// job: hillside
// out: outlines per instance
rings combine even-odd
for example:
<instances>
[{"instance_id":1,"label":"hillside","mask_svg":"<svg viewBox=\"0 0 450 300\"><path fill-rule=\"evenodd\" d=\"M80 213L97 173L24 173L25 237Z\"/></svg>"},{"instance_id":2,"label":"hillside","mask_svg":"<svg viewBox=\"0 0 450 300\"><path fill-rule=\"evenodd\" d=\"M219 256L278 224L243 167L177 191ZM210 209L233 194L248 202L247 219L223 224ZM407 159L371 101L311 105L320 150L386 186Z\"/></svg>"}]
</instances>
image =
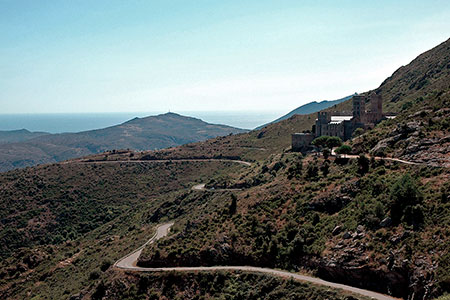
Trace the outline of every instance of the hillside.
<instances>
[{"instance_id":1,"label":"hillside","mask_svg":"<svg viewBox=\"0 0 450 300\"><path fill-rule=\"evenodd\" d=\"M400 68L390 77L383 82L376 92L381 94L386 101L383 105L386 110L400 112L395 121L387 121L380 124L376 129L365 134L354 141L356 149L378 155L384 155L398 157L419 162L427 162L436 165L445 165L450 166L450 39L443 43L419 56L408 65Z\"/></svg>"},{"instance_id":2,"label":"hillside","mask_svg":"<svg viewBox=\"0 0 450 300\"><path fill-rule=\"evenodd\" d=\"M114 149L124 149L145 150L166 148L208 139L214 137L245 132L244 130L222 125L209 124L198 119L183 116L173 113L143 118L136 118L119 125L97 130L74 133L53 134L41 136L19 143L0 144L0 171L2 171L45 163L51 163Z\"/></svg>"},{"instance_id":3,"label":"hillside","mask_svg":"<svg viewBox=\"0 0 450 300\"><path fill-rule=\"evenodd\" d=\"M374 92L381 94L383 101L383 112L390 114L397 114L396 119L383 121L373 130L352 141L355 150L370 153L408 159L418 162L427 162L437 165L450 165L450 83L450 39L420 55L409 64L398 69L376 89L362 94ZM208 156L221 155L239 156L245 159L261 159L272 153L276 153L290 147L292 133L310 130L317 116L316 112L308 115L295 115L290 118L251 132L245 135L241 135L209 140L204 143L187 145L172 150L159 152L153 155L160 157L181 157L185 155L198 155L208 149ZM352 104L351 99L325 109L325 111L351 111ZM256 149L266 149L265 153Z\"/></svg>"},{"instance_id":4,"label":"hillside","mask_svg":"<svg viewBox=\"0 0 450 300\"><path fill-rule=\"evenodd\" d=\"M448 144L450 104L448 100L450 89L449 61L450 39L412 61L409 65L399 69L375 91L382 94L385 112L399 113L394 120L386 121L350 142L356 153L373 152L372 148L390 136L396 136L392 151L377 154L405 158L411 161L431 165L418 167L370 161L367 171L361 171L363 161L339 161L307 158L303 159L291 154L279 154L289 149L290 133L310 128L316 115L296 116L245 135L217 139L152 153L145 155L156 158L177 158L204 153L210 157L222 155L250 160L256 158L259 168L238 177L211 179L210 186L245 187L244 192L236 192L238 206L236 216L227 216L225 204L205 215L192 217L193 221L180 227L181 234L147 249L139 261L142 266L246 264L269 266L287 269L312 269L321 277L348 283L361 282L362 286L386 293L390 292L400 297L429 298L449 289L448 247L450 243L448 193L448 169L450 165ZM399 213L395 203L399 198L395 191L409 181L406 193L417 192L416 200L404 205ZM416 152L422 155L408 156L403 155L404 146L419 142ZM210 195L216 203L230 202L231 195ZM327 110L350 111L351 102L347 101ZM426 77L427 84L415 85ZM158 248L158 259L153 255ZM404 90L401 96L394 92Z\"/></svg>"},{"instance_id":5,"label":"hillside","mask_svg":"<svg viewBox=\"0 0 450 300\"><path fill-rule=\"evenodd\" d=\"M354 299L358 297L289 280L244 272L180 272L142 273L118 270L112 267L113 262L136 249L153 235L155 226L170 220L175 223L170 235L146 247L138 261L139 266L185 266L250 265L280 269L313 275L321 278L407 299L432 299L450 292L450 197L448 150L444 137L448 135L450 78L449 71L450 39L398 70L375 91L382 94L386 111L399 113L395 119L381 122L375 129L366 132L350 141L355 153L367 155L374 152L373 148L392 134L396 142L381 154L394 157L405 157L420 164L408 164L362 156L356 159L339 159L312 154L304 156L290 151L290 133L311 129L316 114L297 115L255 131L241 134L224 136L156 151L109 151L61 163L0 173L0 243L2 256L0 260L0 298L20 299L30 297L54 299L135 299L218 298L222 296L253 299L269 293L273 299ZM428 156L405 156L400 150L411 141L436 139L444 143L421 143L417 151ZM327 110L347 109L351 103L347 100ZM252 162L249 167L222 159L240 159ZM400 132L411 120L419 122L413 129ZM206 184L206 190L192 190L193 185ZM427 83L416 85L425 74Z\"/></svg>"},{"instance_id":6,"label":"hillside","mask_svg":"<svg viewBox=\"0 0 450 300\"><path fill-rule=\"evenodd\" d=\"M31 132L25 129L20 129L22 130L1 131L0 132L0 144L22 142L34 138L45 135L47 135L50 133L42 132Z\"/></svg>"},{"instance_id":7,"label":"hillside","mask_svg":"<svg viewBox=\"0 0 450 300\"><path fill-rule=\"evenodd\" d=\"M283 116L267 124L257 127L256 130L262 129L264 127L270 124L276 123L289 118L296 114L301 115L306 115L315 113L333 106L345 101L349 100L354 95L350 95L340 99L334 100L325 100L318 102L316 101L310 102L295 109Z\"/></svg>"}]
</instances>

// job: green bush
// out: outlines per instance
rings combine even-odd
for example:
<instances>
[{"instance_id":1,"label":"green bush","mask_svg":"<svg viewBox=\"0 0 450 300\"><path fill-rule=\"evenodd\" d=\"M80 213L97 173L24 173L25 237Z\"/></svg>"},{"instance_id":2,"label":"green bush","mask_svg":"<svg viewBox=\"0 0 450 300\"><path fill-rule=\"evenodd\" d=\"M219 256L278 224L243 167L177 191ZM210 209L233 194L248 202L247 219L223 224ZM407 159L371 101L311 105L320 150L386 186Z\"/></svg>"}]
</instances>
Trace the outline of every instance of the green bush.
<instances>
[{"instance_id":1,"label":"green bush","mask_svg":"<svg viewBox=\"0 0 450 300\"><path fill-rule=\"evenodd\" d=\"M422 196L418 188L416 181L407 173L399 178L392 187L391 192L391 201L392 199L390 215L394 223L398 224L402 220L411 225L417 225L423 223L423 214L421 205L422 201Z\"/></svg>"},{"instance_id":2,"label":"green bush","mask_svg":"<svg viewBox=\"0 0 450 300\"><path fill-rule=\"evenodd\" d=\"M314 163L310 163L307 168L306 175L307 179L311 179L313 180L317 178L318 176L318 168L316 164Z\"/></svg>"},{"instance_id":3,"label":"green bush","mask_svg":"<svg viewBox=\"0 0 450 300\"><path fill-rule=\"evenodd\" d=\"M101 274L98 270L96 270L92 271L89 275L89 279L91 280L95 280L99 278L100 278Z\"/></svg>"},{"instance_id":4,"label":"green bush","mask_svg":"<svg viewBox=\"0 0 450 300\"><path fill-rule=\"evenodd\" d=\"M324 177L328 177L327 176L329 173L330 164L329 161L326 161L322 164L321 169L322 173Z\"/></svg>"},{"instance_id":5,"label":"green bush","mask_svg":"<svg viewBox=\"0 0 450 300\"><path fill-rule=\"evenodd\" d=\"M230 215L232 215L236 213L237 205L237 198L233 193L231 196L231 203L229 207L229 211Z\"/></svg>"},{"instance_id":6,"label":"green bush","mask_svg":"<svg viewBox=\"0 0 450 300\"><path fill-rule=\"evenodd\" d=\"M364 130L362 128L358 128L354 130L352 136L355 137L359 136L364 133Z\"/></svg>"},{"instance_id":7,"label":"green bush","mask_svg":"<svg viewBox=\"0 0 450 300\"><path fill-rule=\"evenodd\" d=\"M110 259L107 259L103 260L100 267L101 271L105 272L112 264L112 261Z\"/></svg>"},{"instance_id":8,"label":"green bush","mask_svg":"<svg viewBox=\"0 0 450 300\"><path fill-rule=\"evenodd\" d=\"M437 276L438 284L442 290L448 293L450 293L450 253L448 253L441 257L437 270Z\"/></svg>"},{"instance_id":9,"label":"green bush","mask_svg":"<svg viewBox=\"0 0 450 300\"><path fill-rule=\"evenodd\" d=\"M321 148L325 147L329 148L338 147L342 145L342 141L339 137L331 136L320 136L312 141L312 144L316 146Z\"/></svg>"},{"instance_id":10,"label":"green bush","mask_svg":"<svg viewBox=\"0 0 450 300\"><path fill-rule=\"evenodd\" d=\"M358 164L358 174L360 174L362 176L368 172L369 170L370 162L368 158L365 155L361 154L358 158L357 162Z\"/></svg>"},{"instance_id":11,"label":"green bush","mask_svg":"<svg viewBox=\"0 0 450 300\"><path fill-rule=\"evenodd\" d=\"M350 154L352 150L351 146L347 145L342 145L336 149L335 152L338 154Z\"/></svg>"}]
</instances>

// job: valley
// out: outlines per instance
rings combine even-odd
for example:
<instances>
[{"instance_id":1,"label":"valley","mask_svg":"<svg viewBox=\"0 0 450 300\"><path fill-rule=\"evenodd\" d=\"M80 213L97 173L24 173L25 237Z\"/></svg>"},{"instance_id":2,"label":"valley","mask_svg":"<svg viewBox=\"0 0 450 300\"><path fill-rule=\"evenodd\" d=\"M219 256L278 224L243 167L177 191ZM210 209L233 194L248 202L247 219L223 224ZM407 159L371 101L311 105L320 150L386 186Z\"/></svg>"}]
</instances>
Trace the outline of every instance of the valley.
<instances>
[{"instance_id":1,"label":"valley","mask_svg":"<svg viewBox=\"0 0 450 300\"><path fill-rule=\"evenodd\" d=\"M40 165L0 173L0 299L184 299L188 298L285 299L434 299L450 293L450 198L449 141L450 99L450 39L399 69L372 92L383 95L385 111L397 114L396 118L382 121L372 129L360 132L345 143L351 149L349 154L333 155L331 149L321 149L305 154L291 151L291 134L311 129L317 114L297 115L257 130L211 137L204 135L201 141L182 140L179 145L173 143L156 150L146 146L147 140L142 138L142 151L98 149L61 162L45 161ZM329 111L348 111L352 103L348 100L325 109Z\"/></svg>"}]
</instances>

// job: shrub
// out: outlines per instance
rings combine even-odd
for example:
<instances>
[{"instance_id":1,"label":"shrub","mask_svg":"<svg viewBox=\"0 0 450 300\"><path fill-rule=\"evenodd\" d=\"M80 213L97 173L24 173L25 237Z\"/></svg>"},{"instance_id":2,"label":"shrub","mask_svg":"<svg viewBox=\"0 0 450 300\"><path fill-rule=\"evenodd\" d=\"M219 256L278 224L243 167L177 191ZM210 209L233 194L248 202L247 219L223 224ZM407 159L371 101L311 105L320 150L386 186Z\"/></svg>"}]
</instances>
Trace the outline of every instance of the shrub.
<instances>
[{"instance_id":1,"label":"shrub","mask_svg":"<svg viewBox=\"0 0 450 300\"><path fill-rule=\"evenodd\" d=\"M310 163L307 168L307 170L306 174L308 179L315 179L318 175L318 168L316 164Z\"/></svg>"},{"instance_id":2,"label":"shrub","mask_svg":"<svg viewBox=\"0 0 450 300\"><path fill-rule=\"evenodd\" d=\"M273 170L276 172L282 168L286 167L285 166L285 164L283 162L279 161L275 163L272 169Z\"/></svg>"},{"instance_id":3,"label":"shrub","mask_svg":"<svg viewBox=\"0 0 450 300\"><path fill-rule=\"evenodd\" d=\"M407 173L398 179L394 184L391 190L391 197L392 201L390 214L393 221L398 224L402 219L404 215L404 221L411 225L415 223L419 224L423 222L423 215L422 208L416 205L421 204L422 200L422 195L418 189L417 184L413 178Z\"/></svg>"},{"instance_id":4,"label":"shrub","mask_svg":"<svg viewBox=\"0 0 450 300\"><path fill-rule=\"evenodd\" d=\"M354 130L352 136L355 137L359 136L364 133L364 130L362 128L358 128Z\"/></svg>"},{"instance_id":5,"label":"shrub","mask_svg":"<svg viewBox=\"0 0 450 300\"><path fill-rule=\"evenodd\" d=\"M328 177L327 176L329 173L329 163L330 162L326 161L322 164L321 169L322 173L324 177Z\"/></svg>"},{"instance_id":6,"label":"shrub","mask_svg":"<svg viewBox=\"0 0 450 300\"><path fill-rule=\"evenodd\" d=\"M95 291L92 296L92 299L96 300L99 299L103 299L106 293L106 287L104 283L105 282L100 282L96 288Z\"/></svg>"},{"instance_id":7,"label":"shrub","mask_svg":"<svg viewBox=\"0 0 450 300\"><path fill-rule=\"evenodd\" d=\"M261 169L261 173L263 174L269 171L269 167L268 169L267 165L263 165Z\"/></svg>"},{"instance_id":8,"label":"shrub","mask_svg":"<svg viewBox=\"0 0 450 300\"><path fill-rule=\"evenodd\" d=\"M409 102L404 103L402 106L401 110L403 111L407 110L413 106L413 104L410 100Z\"/></svg>"},{"instance_id":9,"label":"shrub","mask_svg":"<svg viewBox=\"0 0 450 300\"><path fill-rule=\"evenodd\" d=\"M91 280L95 280L101 277L99 276L101 275L99 271L97 270L95 270L91 272L89 276L90 281Z\"/></svg>"},{"instance_id":10,"label":"shrub","mask_svg":"<svg viewBox=\"0 0 450 300\"><path fill-rule=\"evenodd\" d=\"M330 148L337 147L341 145L342 145L342 141L339 137L331 136L320 136L312 141L312 144L318 147L323 148L321 147L326 147Z\"/></svg>"},{"instance_id":11,"label":"shrub","mask_svg":"<svg viewBox=\"0 0 450 300\"><path fill-rule=\"evenodd\" d=\"M347 145L342 145L336 149L335 152L338 154L347 154L351 153L352 149L351 146Z\"/></svg>"},{"instance_id":12,"label":"shrub","mask_svg":"<svg viewBox=\"0 0 450 300\"><path fill-rule=\"evenodd\" d=\"M365 155L361 154L358 158L357 163L358 161L358 174L360 174L362 176L368 172L369 170L369 165L370 161L369 160Z\"/></svg>"},{"instance_id":13,"label":"shrub","mask_svg":"<svg viewBox=\"0 0 450 300\"><path fill-rule=\"evenodd\" d=\"M103 260L100 267L101 271L105 272L112 264L112 261L110 259L107 259Z\"/></svg>"},{"instance_id":14,"label":"shrub","mask_svg":"<svg viewBox=\"0 0 450 300\"><path fill-rule=\"evenodd\" d=\"M438 265L437 272L436 271L437 275L438 284L442 290L446 292L450 292L450 253L445 253L441 258Z\"/></svg>"},{"instance_id":15,"label":"shrub","mask_svg":"<svg viewBox=\"0 0 450 300\"><path fill-rule=\"evenodd\" d=\"M236 213L237 205L237 198L233 193L231 196L231 203L229 207L229 211L230 215L232 215Z\"/></svg>"},{"instance_id":16,"label":"shrub","mask_svg":"<svg viewBox=\"0 0 450 300\"><path fill-rule=\"evenodd\" d=\"M288 173L288 178L290 179L295 176L303 174L302 173L303 166L302 161L296 161L290 168L289 166Z\"/></svg>"}]
</instances>

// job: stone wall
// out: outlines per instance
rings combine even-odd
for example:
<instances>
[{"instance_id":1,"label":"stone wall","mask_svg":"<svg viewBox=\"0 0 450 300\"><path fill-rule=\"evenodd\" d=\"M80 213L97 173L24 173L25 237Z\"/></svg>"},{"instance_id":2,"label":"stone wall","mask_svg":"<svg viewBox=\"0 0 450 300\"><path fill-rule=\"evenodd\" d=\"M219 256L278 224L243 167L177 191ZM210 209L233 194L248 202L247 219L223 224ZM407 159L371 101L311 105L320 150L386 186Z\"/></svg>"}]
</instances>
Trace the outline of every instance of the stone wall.
<instances>
[{"instance_id":1,"label":"stone wall","mask_svg":"<svg viewBox=\"0 0 450 300\"><path fill-rule=\"evenodd\" d=\"M312 149L313 148L311 144L311 142L315 139L315 135L312 133L296 133L292 134L292 151L297 152L301 152L303 153L308 151Z\"/></svg>"}]
</instances>

